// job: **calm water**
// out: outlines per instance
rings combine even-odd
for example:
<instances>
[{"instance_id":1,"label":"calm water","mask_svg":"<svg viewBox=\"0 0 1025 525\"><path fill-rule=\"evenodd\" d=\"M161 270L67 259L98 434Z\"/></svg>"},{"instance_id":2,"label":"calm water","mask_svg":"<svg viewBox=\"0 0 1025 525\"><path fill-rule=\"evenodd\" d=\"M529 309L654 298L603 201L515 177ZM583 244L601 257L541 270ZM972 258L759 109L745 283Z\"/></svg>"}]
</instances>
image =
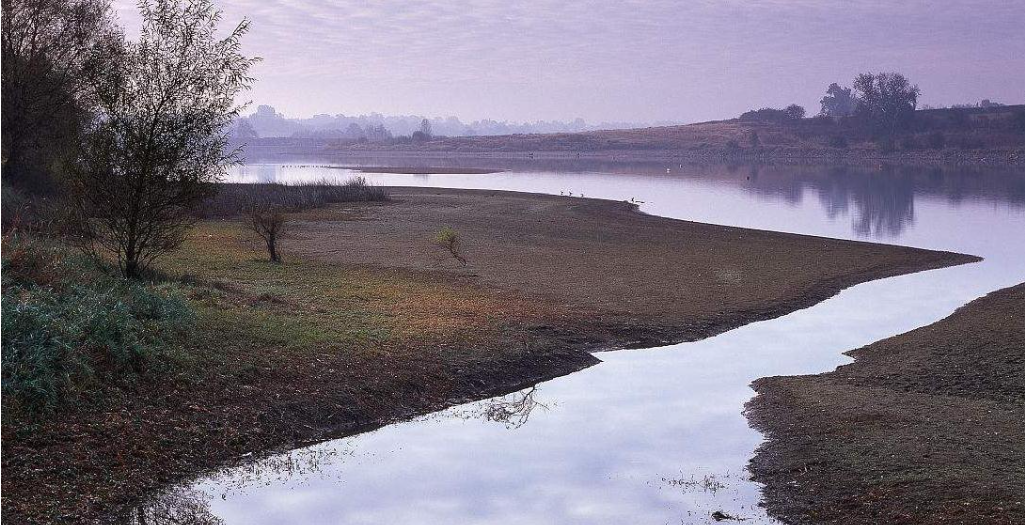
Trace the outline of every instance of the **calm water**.
<instances>
[{"instance_id":1,"label":"calm water","mask_svg":"<svg viewBox=\"0 0 1025 525\"><path fill-rule=\"evenodd\" d=\"M719 510L755 523L771 523L759 506L760 486L750 481L745 466L762 439L741 414L753 379L770 375L818 373L849 361L842 352L939 320L963 304L990 291L1025 281L1025 172L802 168L686 167L670 164L609 165L519 162L506 172L486 175L364 175L375 184L516 190L640 201L645 212L674 218L957 251L985 256L981 263L871 282L851 288L811 308L773 320L755 323L703 341L651 349L601 353L602 364L512 395L461 406L368 433L297 450L172 489L153 504L166 510L242 524L281 523L711 523L711 512ZM237 181L292 181L351 177L352 171L294 164L247 165L234 173Z\"/></svg>"}]
</instances>

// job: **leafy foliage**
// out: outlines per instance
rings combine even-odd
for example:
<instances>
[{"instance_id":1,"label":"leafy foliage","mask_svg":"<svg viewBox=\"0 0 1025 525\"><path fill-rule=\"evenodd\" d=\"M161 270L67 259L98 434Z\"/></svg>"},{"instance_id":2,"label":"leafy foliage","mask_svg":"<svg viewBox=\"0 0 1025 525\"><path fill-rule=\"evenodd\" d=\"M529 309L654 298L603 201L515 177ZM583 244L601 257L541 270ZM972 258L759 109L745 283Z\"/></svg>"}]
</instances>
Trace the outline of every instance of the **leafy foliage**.
<instances>
[{"instance_id":1,"label":"leafy foliage","mask_svg":"<svg viewBox=\"0 0 1025 525\"><path fill-rule=\"evenodd\" d=\"M855 114L859 117L876 133L891 136L908 128L913 119L920 91L917 85L912 85L908 79L899 73L862 73L854 80L854 89L857 93L858 102Z\"/></svg>"},{"instance_id":2,"label":"leafy foliage","mask_svg":"<svg viewBox=\"0 0 1025 525\"><path fill-rule=\"evenodd\" d=\"M143 22L139 41L126 43L120 60L106 71L98 83L97 94L100 111L74 170L74 196L80 210L84 236L95 246L114 254L124 275L136 278L155 258L179 246L194 219L190 209L209 196L228 166L239 162L239 150L227 150L227 130L241 109L235 102L235 97L253 83L247 72L256 60L241 55L241 39L248 29L248 21L243 21L223 39L216 36L220 14L208 0L142 0L139 5Z\"/></svg>"},{"instance_id":3,"label":"leafy foliage","mask_svg":"<svg viewBox=\"0 0 1025 525\"><path fill-rule=\"evenodd\" d=\"M827 89L826 95L820 101L821 108L820 115L841 118L853 115L857 106L857 99L852 93L851 88L842 87L836 83L832 83Z\"/></svg>"},{"instance_id":4,"label":"leafy foliage","mask_svg":"<svg viewBox=\"0 0 1025 525\"><path fill-rule=\"evenodd\" d=\"M117 386L131 381L140 373L162 364L172 342L180 338L193 323L193 315L185 300L171 287L110 278L95 270L85 258L44 242L14 238L5 240L3 266L2 323L2 362L4 409L14 406L33 412L48 412L79 397L86 391L99 392L98 386Z\"/></svg>"},{"instance_id":5,"label":"leafy foliage","mask_svg":"<svg viewBox=\"0 0 1025 525\"><path fill-rule=\"evenodd\" d=\"M3 117L0 121L5 182L35 193L49 193L55 191L57 167L75 153L82 133L96 105L93 82L117 57L122 38L107 0L2 0L2 50L0 92L2 96Z\"/></svg>"}]
</instances>

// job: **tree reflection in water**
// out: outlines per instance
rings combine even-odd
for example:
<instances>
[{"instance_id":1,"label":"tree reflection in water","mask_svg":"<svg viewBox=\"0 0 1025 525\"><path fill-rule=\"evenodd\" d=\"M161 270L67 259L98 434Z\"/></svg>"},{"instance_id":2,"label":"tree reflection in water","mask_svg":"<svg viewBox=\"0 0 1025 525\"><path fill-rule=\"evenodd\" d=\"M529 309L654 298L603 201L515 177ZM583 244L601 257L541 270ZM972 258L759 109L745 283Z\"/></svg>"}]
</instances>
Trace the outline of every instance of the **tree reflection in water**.
<instances>
[{"instance_id":1,"label":"tree reflection in water","mask_svg":"<svg viewBox=\"0 0 1025 525\"><path fill-rule=\"evenodd\" d=\"M175 487L164 491L142 505L136 507L124 521L125 525L221 525L223 521L212 514L209 505L209 498L207 494L189 487Z\"/></svg>"},{"instance_id":2,"label":"tree reflection in water","mask_svg":"<svg viewBox=\"0 0 1025 525\"><path fill-rule=\"evenodd\" d=\"M307 480L314 475L328 471L325 467L337 460L339 456L356 456L354 445L358 438L354 438L341 448L338 440L329 441L271 456L226 470L224 474L212 476L219 486L227 488L226 492L244 492L248 487L286 481ZM132 510L123 521L126 525L212 525L224 523L210 511L210 499L217 496L184 485L173 487L156 494ZM452 417L465 420L474 419L499 423L512 430L526 425L535 409L549 410L549 406L537 400L537 385L529 389L424 416L423 420Z\"/></svg>"},{"instance_id":3,"label":"tree reflection in water","mask_svg":"<svg viewBox=\"0 0 1025 525\"><path fill-rule=\"evenodd\" d=\"M858 236L865 237L899 236L908 226L914 223L914 206L916 185L914 175L889 169L871 172L853 172L847 167L838 167L829 170L826 176L809 181L815 190L831 218L847 211L852 203L856 209L852 222L853 229Z\"/></svg>"},{"instance_id":4,"label":"tree reflection in water","mask_svg":"<svg viewBox=\"0 0 1025 525\"><path fill-rule=\"evenodd\" d=\"M484 402L481 410L484 420L502 423L507 428L520 428L528 422L532 412L539 407L543 410L548 410L548 406L538 401L535 396L538 390L536 385L530 389Z\"/></svg>"}]
</instances>

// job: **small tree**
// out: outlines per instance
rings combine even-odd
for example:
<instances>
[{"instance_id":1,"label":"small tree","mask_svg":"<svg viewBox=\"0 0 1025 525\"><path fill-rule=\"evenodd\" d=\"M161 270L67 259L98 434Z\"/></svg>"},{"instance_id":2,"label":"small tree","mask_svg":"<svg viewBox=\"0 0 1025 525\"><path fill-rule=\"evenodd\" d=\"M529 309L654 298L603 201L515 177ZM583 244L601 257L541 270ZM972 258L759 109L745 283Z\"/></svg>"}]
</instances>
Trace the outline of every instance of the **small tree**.
<instances>
[{"instance_id":1,"label":"small tree","mask_svg":"<svg viewBox=\"0 0 1025 525\"><path fill-rule=\"evenodd\" d=\"M229 165L239 162L239 150L226 151L228 129L241 110L234 98L252 84L247 70L258 59L246 58L240 52L240 41L250 25L244 19L225 39L214 36L221 16L208 0L141 0L142 29L138 42L125 44L124 56L104 73L96 91L100 109L73 172L73 200L80 214L83 233L90 246L114 253L124 276L136 277L157 257L179 246L194 219L189 209L209 196Z\"/></svg>"},{"instance_id":2,"label":"small tree","mask_svg":"<svg viewBox=\"0 0 1025 525\"><path fill-rule=\"evenodd\" d=\"M450 227L445 226L436 234L434 240L437 245L444 249L455 259L464 266L468 263L461 253L461 238L456 230Z\"/></svg>"},{"instance_id":3,"label":"small tree","mask_svg":"<svg viewBox=\"0 0 1025 525\"><path fill-rule=\"evenodd\" d=\"M421 122L419 131L423 134L424 140L430 140L433 136L432 127L431 123L428 119L424 118Z\"/></svg>"},{"instance_id":4,"label":"small tree","mask_svg":"<svg viewBox=\"0 0 1025 525\"><path fill-rule=\"evenodd\" d=\"M832 83L827 89L826 95L820 101L821 108L820 115L839 118L844 117L848 117L854 114L857 105L857 101L850 88L845 88L840 86L836 83Z\"/></svg>"},{"instance_id":5,"label":"small tree","mask_svg":"<svg viewBox=\"0 0 1025 525\"><path fill-rule=\"evenodd\" d=\"M281 263L280 255L277 249L277 243L285 234L287 219L279 206L266 204L252 206L250 213L252 230L264 241L271 262Z\"/></svg>"},{"instance_id":6,"label":"small tree","mask_svg":"<svg viewBox=\"0 0 1025 525\"><path fill-rule=\"evenodd\" d=\"M796 121L804 118L806 113L805 109L801 106L796 104L792 104L787 106L784 111L788 120L792 120Z\"/></svg>"}]
</instances>

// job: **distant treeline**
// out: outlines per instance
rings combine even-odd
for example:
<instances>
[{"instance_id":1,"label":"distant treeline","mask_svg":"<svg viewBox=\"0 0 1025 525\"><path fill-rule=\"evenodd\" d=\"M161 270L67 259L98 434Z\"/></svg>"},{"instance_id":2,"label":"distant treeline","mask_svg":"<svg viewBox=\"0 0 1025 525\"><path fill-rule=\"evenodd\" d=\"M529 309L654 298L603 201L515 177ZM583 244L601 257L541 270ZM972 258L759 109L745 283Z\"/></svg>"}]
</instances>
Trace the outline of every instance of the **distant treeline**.
<instances>
[{"instance_id":1,"label":"distant treeline","mask_svg":"<svg viewBox=\"0 0 1025 525\"><path fill-rule=\"evenodd\" d=\"M307 118L287 118L270 106L260 105L255 112L237 120L234 132L238 138L257 138L280 137L329 139L356 141L383 142L402 137L411 138L415 132L422 130L424 119L429 122L435 136L486 136L525 133L560 133L607 129L624 129L650 125L645 123L629 122L605 122L597 124L590 124L579 118L568 122L558 121L541 121L520 123L487 119L465 123L455 116L429 118L411 115L389 116L376 113L355 116L322 114ZM675 122L660 122L655 125L671 125Z\"/></svg>"}]
</instances>

